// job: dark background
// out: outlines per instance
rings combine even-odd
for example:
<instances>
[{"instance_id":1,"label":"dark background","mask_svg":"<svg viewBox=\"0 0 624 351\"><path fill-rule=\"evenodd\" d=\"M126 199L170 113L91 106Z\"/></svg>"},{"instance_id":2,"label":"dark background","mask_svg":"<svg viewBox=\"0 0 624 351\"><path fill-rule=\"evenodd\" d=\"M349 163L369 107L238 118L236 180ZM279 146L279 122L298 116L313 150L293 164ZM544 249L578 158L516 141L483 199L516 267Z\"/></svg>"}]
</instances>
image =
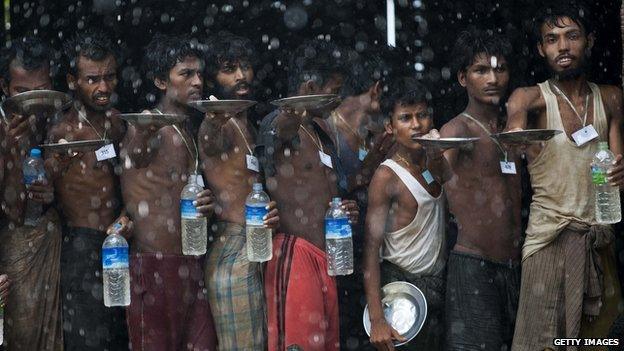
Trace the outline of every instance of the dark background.
<instances>
[{"instance_id":1,"label":"dark background","mask_svg":"<svg viewBox=\"0 0 624 351\"><path fill-rule=\"evenodd\" d=\"M286 93L284 65L291 51L304 39L322 35L342 45L358 50L386 41L386 1L345 0L299 1L239 0L215 2L200 0L56 0L21 1L11 0L10 5L11 27L9 33L13 39L31 32L49 41L57 48L62 40L78 30L92 26L103 28L118 40L126 56L120 70L120 111L134 111L146 106L144 83L140 79L140 64L144 47L156 32L193 34L199 41L223 29L250 38L255 45L262 64L256 68L256 74L263 88L257 99L269 100ZM511 39L516 51L512 59L513 86L530 85L545 79L546 73L528 34L534 12L543 1L482 0L464 1L424 0L395 0L396 7L397 45L401 51L401 61L392 64L412 66L420 61L425 69L417 75L424 78L433 93L436 121L439 125L461 111L465 103L464 93L457 87L455 75L448 67L449 53L458 32L470 26L495 30L505 34ZM620 85L620 62L621 52L619 22L619 2L614 0L600 0L587 2L595 20L597 39L592 58L591 75L593 81ZM65 79L57 79L61 90Z\"/></svg>"}]
</instances>

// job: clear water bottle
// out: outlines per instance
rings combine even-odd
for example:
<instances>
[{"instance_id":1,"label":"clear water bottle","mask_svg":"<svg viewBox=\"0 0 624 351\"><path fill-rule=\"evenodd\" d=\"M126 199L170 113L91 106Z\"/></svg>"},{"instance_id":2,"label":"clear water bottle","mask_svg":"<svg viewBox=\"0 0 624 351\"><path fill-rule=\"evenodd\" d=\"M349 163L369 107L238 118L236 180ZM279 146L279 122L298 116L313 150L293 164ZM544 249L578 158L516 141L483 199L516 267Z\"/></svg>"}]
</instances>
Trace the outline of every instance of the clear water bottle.
<instances>
[{"instance_id":1,"label":"clear water bottle","mask_svg":"<svg viewBox=\"0 0 624 351\"><path fill-rule=\"evenodd\" d=\"M128 244L126 240L118 233L122 225L116 223L112 234L108 235L103 244L102 249L103 283L104 299L104 303L106 307L119 306L128 306L130 303L130 282L129 267Z\"/></svg>"},{"instance_id":2,"label":"clear water bottle","mask_svg":"<svg viewBox=\"0 0 624 351\"><path fill-rule=\"evenodd\" d=\"M3 345L4 327L4 306L0 306L0 345Z\"/></svg>"},{"instance_id":3,"label":"clear water bottle","mask_svg":"<svg viewBox=\"0 0 624 351\"><path fill-rule=\"evenodd\" d=\"M330 276L343 275L348 275L353 273L353 254L352 231L347 215L341 208L341 199L337 197L332 199L332 203L325 216L326 250L328 265L328 273Z\"/></svg>"},{"instance_id":4,"label":"clear water bottle","mask_svg":"<svg viewBox=\"0 0 624 351\"><path fill-rule=\"evenodd\" d=\"M591 167L592 180L595 188L595 211L596 221L600 224L611 224L621 222L621 211L619 187L612 186L608 183L607 176L607 172L612 166L615 156L608 148L608 142L599 142L599 150L595 155L592 162Z\"/></svg>"},{"instance_id":5,"label":"clear water bottle","mask_svg":"<svg viewBox=\"0 0 624 351\"><path fill-rule=\"evenodd\" d=\"M247 253L249 261L254 262L262 262L269 261L272 257L272 230L263 226L264 217L269 213L266 207L270 201L269 197L263 190L262 183L254 183L252 192L247 197L245 206L246 212L246 235Z\"/></svg>"},{"instance_id":6,"label":"clear water bottle","mask_svg":"<svg viewBox=\"0 0 624 351\"><path fill-rule=\"evenodd\" d=\"M206 253L207 247L207 219L204 217L200 217L196 208L193 204L197 197L197 194L204 190L202 186L198 183L198 179L199 175L194 174L189 176L188 183L182 190L180 203L181 219L181 229L182 249L183 255L202 255Z\"/></svg>"},{"instance_id":7,"label":"clear water bottle","mask_svg":"<svg viewBox=\"0 0 624 351\"><path fill-rule=\"evenodd\" d=\"M28 186L32 184L36 181L46 181L46 176L44 166L44 162L41 155L41 150L37 148L30 149L30 156L23 162L23 174L24 184ZM36 202L31 199L27 199L24 217L24 225L29 226L35 226L39 223L42 213L42 204Z\"/></svg>"}]
</instances>

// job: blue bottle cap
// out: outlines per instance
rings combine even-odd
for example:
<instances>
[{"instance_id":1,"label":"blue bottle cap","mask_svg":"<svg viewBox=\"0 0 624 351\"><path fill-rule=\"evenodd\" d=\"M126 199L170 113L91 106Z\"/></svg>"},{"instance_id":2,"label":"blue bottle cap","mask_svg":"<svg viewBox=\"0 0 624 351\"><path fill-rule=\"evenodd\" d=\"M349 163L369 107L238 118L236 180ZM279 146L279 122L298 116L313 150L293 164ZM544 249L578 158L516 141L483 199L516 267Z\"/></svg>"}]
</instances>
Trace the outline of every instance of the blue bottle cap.
<instances>
[{"instance_id":1,"label":"blue bottle cap","mask_svg":"<svg viewBox=\"0 0 624 351\"><path fill-rule=\"evenodd\" d=\"M41 150L37 148L32 148L30 151L30 157L41 157Z\"/></svg>"}]
</instances>

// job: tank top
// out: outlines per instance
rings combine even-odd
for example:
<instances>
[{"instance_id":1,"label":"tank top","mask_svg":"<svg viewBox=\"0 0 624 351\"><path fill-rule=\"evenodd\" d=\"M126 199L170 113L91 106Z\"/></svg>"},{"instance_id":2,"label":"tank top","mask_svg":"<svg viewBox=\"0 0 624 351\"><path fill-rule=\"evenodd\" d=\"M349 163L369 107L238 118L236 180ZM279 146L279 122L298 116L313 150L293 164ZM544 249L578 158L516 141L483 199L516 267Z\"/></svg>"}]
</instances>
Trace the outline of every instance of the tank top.
<instances>
[{"instance_id":1,"label":"tank top","mask_svg":"<svg viewBox=\"0 0 624 351\"><path fill-rule=\"evenodd\" d=\"M599 137L579 147L565 133L561 133L545 143L540 153L528 166L534 193L530 207L529 219L523 251L523 260L555 240L558 235L570 222L575 221L588 224L595 224L594 213L594 191L591 179L590 166L594 155L597 151L599 141L608 141L608 128L606 115L599 88L596 84L588 83L592 92L594 119L592 124L598 133ZM556 95L546 81L538 85L546 103L546 110L547 128L560 130L564 131Z\"/></svg>"},{"instance_id":2,"label":"tank top","mask_svg":"<svg viewBox=\"0 0 624 351\"><path fill-rule=\"evenodd\" d=\"M444 251L445 247L445 208L443 191L437 198L430 195L427 191L409 171L390 158L381 163L392 170L406 186L418 204L418 210L413 220L405 227L396 231L385 233L383 243L381 258L394 264L412 274L428 275L437 273L444 267L445 257Z\"/></svg>"}]
</instances>

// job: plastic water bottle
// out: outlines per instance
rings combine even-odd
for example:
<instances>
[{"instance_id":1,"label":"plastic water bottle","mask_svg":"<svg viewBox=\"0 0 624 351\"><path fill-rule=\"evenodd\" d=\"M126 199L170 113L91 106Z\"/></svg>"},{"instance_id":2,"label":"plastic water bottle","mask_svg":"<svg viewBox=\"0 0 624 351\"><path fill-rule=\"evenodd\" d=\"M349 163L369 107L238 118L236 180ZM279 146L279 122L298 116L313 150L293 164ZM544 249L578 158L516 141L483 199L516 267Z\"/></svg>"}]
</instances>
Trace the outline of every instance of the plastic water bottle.
<instances>
[{"instance_id":1,"label":"plastic water bottle","mask_svg":"<svg viewBox=\"0 0 624 351\"><path fill-rule=\"evenodd\" d=\"M121 226L118 222L114 226L114 232L107 237L104 242L102 248L103 283L104 299L104 303L106 307L119 306L128 306L130 303L130 282L129 267L128 244L124 237L118 234Z\"/></svg>"},{"instance_id":2,"label":"plastic water bottle","mask_svg":"<svg viewBox=\"0 0 624 351\"><path fill-rule=\"evenodd\" d=\"M615 159L614 155L608 148L608 142L599 142L599 150L595 155L592 162L591 167L592 180L595 188L595 211L596 221L600 224L611 224L621 222L621 211L619 187L615 187L610 185L607 180L607 171L612 167L612 163Z\"/></svg>"},{"instance_id":3,"label":"plastic water bottle","mask_svg":"<svg viewBox=\"0 0 624 351\"><path fill-rule=\"evenodd\" d=\"M202 255L206 253L207 247L207 218L199 216L199 213L193 203L197 199L197 194L204 190L202 186L198 183L198 179L199 175L194 174L189 176L188 183L182 190L180 203L181 219L181 229L182 249L183 255Z\"/></svg>"},{"instance_id":4,"label":"plastic water bottle","mask_svg":"<svg viewBox=\"0 0 624 351\"><path fill-rule=\"evenodd\" d=\"M332 203L325 216L326 250L328 265L328 273L330 276L343 275L348 275L353 273L353 255L352 230L347 215L341 208L341 199L337 197L332 199Z\"/></svg>"},{"instance_id":5,"label":"plastic water bottle","mask_svg":"<svg viewBox=\"0 0 624 351\"><path fill-rule=\"evenodd\" d=\"M0 306L0 345L3 345L4 325L4 307L2 306Z\"/></svg>"},{"instance_id":6,"label":"plastic water bottle","mask_svg":"<svg viewBox=\"0 0 624 351\"><path fill-rule=\"evenodd\" d=\"M247 196L245 205L246 213L246 225L247 255L250 262L262 262L269 261L272 257L272 230L263 226L264 216L268 214L266 207L270 201L269 197L263 190L262 183L254 183L252 192Z\"/></svg>"},{"instance_id":7,"label":"plastic water bottle","mask_svg":"<svg viewBox=\"0 0 624 351\"><path fill-rule=\"evenodd\" d=\"M41 156L41 150L37 148L30 149L30 156L23 162L23 176L25 185L30 185L37 181L45 181L46 177L44 166L44 162ZM29 226L35 226L39 223L42 213L42 204L36 202L31 199L27 199L24 217L24 225Z\"/></svg>"}]
</instances>

